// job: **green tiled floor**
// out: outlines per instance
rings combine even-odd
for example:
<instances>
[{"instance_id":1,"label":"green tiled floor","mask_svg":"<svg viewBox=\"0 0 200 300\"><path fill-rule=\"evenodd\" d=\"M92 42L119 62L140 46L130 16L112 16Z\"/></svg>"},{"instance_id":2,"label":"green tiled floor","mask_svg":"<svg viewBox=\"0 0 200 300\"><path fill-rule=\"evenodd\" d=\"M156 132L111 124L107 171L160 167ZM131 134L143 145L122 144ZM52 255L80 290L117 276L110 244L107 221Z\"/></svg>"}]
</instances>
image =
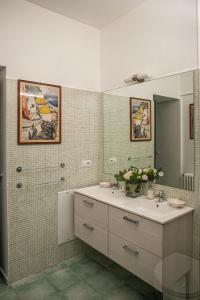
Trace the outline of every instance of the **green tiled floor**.
<instances>
[{"instance_id":1,"label":"green tiled floor","mask_svg":"<svg viewBox=\"0 0 200 300\"><path fill-rule=\"evenodd\" d=\"M22 281L17 282L11 287L6 287L1 281L0 286L0 300L82 300L158 300L162 299L162 295L156 291L151 287L128 272L116 264L105 258L98 259L98 256L95 260L88 256L79 256L49 269L39 274L30 277Z\"/></svg>"}]
</instances>

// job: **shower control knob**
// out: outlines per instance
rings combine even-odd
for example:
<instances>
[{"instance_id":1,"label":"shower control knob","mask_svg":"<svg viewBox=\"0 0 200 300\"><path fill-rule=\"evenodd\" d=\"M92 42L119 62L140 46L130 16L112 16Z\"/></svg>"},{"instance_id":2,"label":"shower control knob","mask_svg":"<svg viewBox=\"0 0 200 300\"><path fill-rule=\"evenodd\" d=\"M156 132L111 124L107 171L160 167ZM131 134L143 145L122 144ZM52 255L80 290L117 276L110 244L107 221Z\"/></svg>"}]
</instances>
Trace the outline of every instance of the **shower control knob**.
<instances>
[{"instance_id":1,"label":"shower control knob","mask_svg":"<svg viewBox=\"0 0 200 300\"><path fill-rule=\"evenodd\" d=\"M17 166L16 171L20 173L21 171L22 173L22 167L18 167Z\"/></svg>"},{"instance_id":2,"label":"shower control knob","mask_svg":"<svg viewBox=\"0 0 200 300\"><path fill-rule=\"evenodd\" d=\"M60 166L62 168L66 167L65 166L65 163L61 163Z\"/></svg>"}]
</instances>

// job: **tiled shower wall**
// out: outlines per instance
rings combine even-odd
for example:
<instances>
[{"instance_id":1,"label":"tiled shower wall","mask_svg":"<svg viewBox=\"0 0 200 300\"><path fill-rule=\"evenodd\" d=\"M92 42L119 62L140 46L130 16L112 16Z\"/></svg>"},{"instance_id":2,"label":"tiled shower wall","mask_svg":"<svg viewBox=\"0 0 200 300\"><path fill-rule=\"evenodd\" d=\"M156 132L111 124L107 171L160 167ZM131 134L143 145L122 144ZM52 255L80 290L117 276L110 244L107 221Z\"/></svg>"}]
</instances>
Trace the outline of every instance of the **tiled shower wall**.
<instances>
[{"instance_id":1,"label":"tiled shower wall","mask_svg":"<svg viewBox=\"0 0 200 300\"><path fill-rule=\"evenodd\" d=\"M17 80L7 80L7 142L8 164L8 232L9 240L8 244L9 248L8 265L8 281L13 282L26 276L44 269L49 266L73 256L83 251L85 247L81 242L77 240L58 246L57 239L57 193L59 191L97 184L101 180L103 161L103 137L102 114L102 105L99 93L66 88L62 88L62 143L58 145L54 144L48 145L17 145ZM81 168L81 160L92 159L92 168ZM16 172L16 168L20 166L25 171L20 173ZM22 189L16 189L16 183L22 183ZM66 180L62 183L57 183L63 175ZM65 163L65 168L59 168L60 163ZM51 184L44 184L42 183L55 182Z\"/></svg>"}]
</instances>

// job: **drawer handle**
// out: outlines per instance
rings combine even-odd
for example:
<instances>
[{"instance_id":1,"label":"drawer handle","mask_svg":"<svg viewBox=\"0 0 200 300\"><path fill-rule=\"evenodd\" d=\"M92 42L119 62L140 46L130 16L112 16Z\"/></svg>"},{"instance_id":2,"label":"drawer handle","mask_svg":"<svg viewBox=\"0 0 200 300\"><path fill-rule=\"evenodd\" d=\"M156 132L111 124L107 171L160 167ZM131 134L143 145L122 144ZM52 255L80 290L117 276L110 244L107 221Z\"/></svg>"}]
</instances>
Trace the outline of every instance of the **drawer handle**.
<instances>
[{"instance_id":1,"label":"drawer handle","mask_svg":"<svg viewBox=\"0 0 200 300\"><path fill-rule=\"evenodd\" d=\"M92 231L94 230L94 226L93 228L92 226L87 224L88 223L84 223L83 226L88 229Z\"/></svg>"},{"instance_id":2,"label":"drawer handle","mask_svg":"<svg viewBox=\"0 0 200 300\"><path fill-rule=\"evenodd\" d=\"M94 203L90 201L86 200L83 201L83 202L88 205L93 206L94 206Z\"/></svg>"},{"instance_id":3,"label":"drawer handle","mask_svg":"<svg viewBox=\"0 0 200 300\"><path fill-rule=\"evenodd\" d=\"M139 255L139 250L135 250L131 248L127 245L125 245L124 244L123 249L127 250L131 252L135 255Z\"/></svg>"},{"instance_id":4,"label":"drawer handle","mask_svg":"<svg viewBox=\"0 0 200 300\"><path fill-rule=\"evenodd\" d=\"M125 216L124 215L123 219L130 222L135 224L138 225L139 223L139 221L137 220L130 219L129 217Z\"/></svg>"}]
</instances>

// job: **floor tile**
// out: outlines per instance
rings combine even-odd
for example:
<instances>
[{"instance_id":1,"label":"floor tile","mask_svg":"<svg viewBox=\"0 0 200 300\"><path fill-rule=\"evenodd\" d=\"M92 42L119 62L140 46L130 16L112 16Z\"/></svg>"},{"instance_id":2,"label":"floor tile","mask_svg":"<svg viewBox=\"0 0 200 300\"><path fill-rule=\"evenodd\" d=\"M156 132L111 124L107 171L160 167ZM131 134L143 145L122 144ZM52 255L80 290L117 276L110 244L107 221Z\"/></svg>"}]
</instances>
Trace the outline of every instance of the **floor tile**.
<instances>
[{"instance_id":1,"label":"floor tile","mask_svg":"<svg viewBox=\"0 0 200 300\"><path fill-rule=\"evenodd\" d=\"M76 263L71 265L70 268L73 272L74 272L80 277L83 279L85 279L87 278L95 275L101 271L103 271L103 267L95 262L91 260L87 259L87 260L80 261Z\"/></svg>"},{"instance_id":2,"label":"floor tile","mask_svg":"<svg viewBox=\"0 0 200 300\"><path fill-rule=\"evenodd\" d=\"M99 255L97 260L87 256L80 256L59 264L39 274L32 275L28 278L17 282L11 287L6 287L0 280L0 300L161 300L161 294L152 287L115 263Z\"/></svg>"},{"instance_id":3,"label":"floor tile","mask_svg":"<svg viewBox=\"0 0 200 300\"><path fill-rule=\"evenodd\" d=\"M46 278L51 284L53 286L57 289L60 290L65 289L78 282L80 282L80 279L72 273L72 271L68 268L60 270L59 270L48 275Z\"/></svg>"},{"instance_id":4,"label":"floor tile","mask_svg":"<svg viewBox=\"0 0 200 300\"><path fill-rule=\"evenodd\" d=\"M114 274L122 280L129 280L132 274L129 271L114 263L108 267L107 270Z\"/></svg>"},{"instance_id":5,"label":"floor tile","mask_svg":"<svg viewBox=\"0 0 200 300\"><path fill-rule=\"evenodd\" d=\"M97 250L93 249L91 250L89 250L86 255L89 259L94 261L106 268L110 267L109 266L114 264L114 262L104 255L98 252Z\"/></svg>"},{"instance_id":6,"label":"floor tile","mask_svg":"<svg viewBox=\"0 0 200 300\"><path fill-rule=\"evenodd\" d=\"M103 271L93 276L86 279L87 283L92 287L98 292L102 295L106 295L106 294L111 292L123 285L123 282L118 278L114 275L107 271Z\"/></svg>"},{"instance_id":7,"label":"floor tile","mask_svg":"<svg viewBox=\"0 0 200 300\"><path fill-rule=\"evenodd\" d=\"M152 292L153 290L154 292L154 288L148 284L132 274L130 274L129 278L128 278L125 283L127 287L128 286L129 286L137 291L144 293L142 294L147 294Z\"/></svg>"},{"instance_id":8,"label":"floor tile","mask_svg":"<svg viewBox=\"0 0 200 300\"><path fill-rule=\"evenodd\" d=\"M67 299L63 297L63 295L59 292L55 292L49 295L45 298L42 300L67 300ZM27 300L29 300L28 298ZM36 298L35 300L37 300Z\"/></svg>"},{"instance_id":9,"label":"floor tile","mask_svg":"<svg viewBox=\"0 0 200 300\"><path fill-rule=\"evenodd\" d=\"M106 294L105 300L144 300L144 299L140 294L133 290L127 287L122 287L122 288L115 291L107 295ZM146 300L148 300L147 298Z\"/></svg>"},{"instance_id":10,"label":"floor tile","mask_svg":"<svg viewBox=\"0 0 200 300\"><path fill-rule=\"evenodd\" d=\"M6 288L0 290L0 300L18 300L18 297L16 292L11 288L6 287Z\"/></svg>"},{"instance_id":11,"label":"floor tile","mask_svg":"<svg viewBox=\"0 0 200 300\"><path fill-rule=\"evenodd\" d=\"M56 290L46 279L42 279L30 284L24 285L21 287L16 288L15 290L19 296L19 299L22 300L41 300L48 299L48 297L52 294L56 292Z\"/></svg>"},{"instance_id":12,"label":"floor tile","mask_svg":"<svg viewBox=\"0 0 200 300\"><path fill-rule=\"evenodd\" d=\"M90 259L85 255L80 255L75 257L74 257L62 263L64 264L69 267L69 266L73 265L77 263L81 263L92 260Z\"/></svg>"},{"instance_id":13,"label":"floor tile","mask_svg":"<svg viewBox=\"0 0 200 300\"><path fill-rule=\"evenodd\" d=\"M66 269L66 265L62 263L55 265L42 272L31 275L26 278L23 279L16 282L12 284L12 287L15 289L19 287L22 288L23 286L27 286L27 284L31 284L39 280L45 279L48 275L53 273L54 272L59 270Z\"/></svg>"},{"instance_id":14,"label":"floor tile","mask_svg":"<svg viewBox=\"0 0 200 300\"><path fill-rule=\"evenodd\" d=\"M103 297L85 283L80 283L72 286L64 292L63 293L67 300L103 300Z\"/></svg>"}]
</instances>

